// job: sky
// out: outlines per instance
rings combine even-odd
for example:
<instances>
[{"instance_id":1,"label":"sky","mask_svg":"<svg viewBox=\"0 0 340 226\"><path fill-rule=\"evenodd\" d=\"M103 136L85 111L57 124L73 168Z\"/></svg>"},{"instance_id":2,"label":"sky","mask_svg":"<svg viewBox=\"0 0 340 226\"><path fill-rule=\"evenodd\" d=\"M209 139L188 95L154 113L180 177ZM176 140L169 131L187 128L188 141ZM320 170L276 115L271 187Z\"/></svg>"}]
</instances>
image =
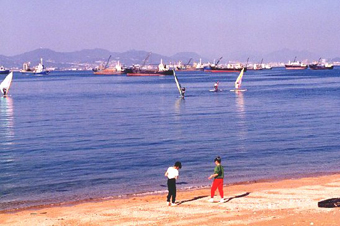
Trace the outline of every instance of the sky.
<instances>
[{"instance_id":1,"label":"sky","mask_svg":"<svg viewBox=\"0 0 340 226\"><path fill-rule=\"evenodd\" d=\"M28 1L20 0L0 0L1 13L0 18L0 55L12 56L39 48L47 48L60 52L70 52L85 49L102 48L114 52L124 52L130 50L143 50L170 56L179 52L194 52L207 57L217 58L221 56L227 56L256 53L265 54L287 48L292 50L313 52L328 57L340 56L340 12L340 0L207 0L32 0Z\"/></svg>"}]
</instances>

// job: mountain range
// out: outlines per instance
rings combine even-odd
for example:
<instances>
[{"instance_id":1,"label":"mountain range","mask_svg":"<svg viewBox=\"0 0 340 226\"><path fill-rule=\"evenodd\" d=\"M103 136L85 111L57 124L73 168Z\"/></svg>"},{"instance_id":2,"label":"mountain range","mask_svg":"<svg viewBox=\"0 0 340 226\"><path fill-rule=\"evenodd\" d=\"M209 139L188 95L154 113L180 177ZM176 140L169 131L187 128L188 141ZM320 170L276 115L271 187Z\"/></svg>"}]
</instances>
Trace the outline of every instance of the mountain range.
<instances>
[{"instance_id":1,"label":"mountain range","mask_svg":"<svg viewBox=\"0 0 340 226\"><path fill-rule=\"evenodd\" d=\"M127 66L134 64L142 64L149 52L140 50L132 50L124 52L113 52L103 49L85 49L80 51L66 52L57 52L53 50L44 48L40 48L35 50L13 56L8 56L0 55L0 66L2 65L8 68L21 68L24 62L31 62L31 66L35 66L40 62L40 58L43 58L45 66L49 67L64 68L71 68L81 65L85 65L89 67L94 67L108 60L109 56L111 55L110 61L118 61ZM247 58L250 58L249 62L260 62L263 58L265 63L272 62L287 62L297 56L297 60L302 61L307 59L311 62L319 59L320 55L307 51L296 51L287 49L283 49L267 54L261 54L257 53L247 54L238 54L238 56L233 59L229 58L229 59L224 58L220 63L225 63L229 61L236 61L245 62ZM201 58L203 62L213 62L215 59L210 59L193 52L181 52L171 56L165 56L160 54L154 53L151 54L147 62L149 64L158 64L162 59L165 64L169 64L171 62L176 62L180 61L184 64L188 63L192 57L192 62L198 62ZM340 57L330 59L326 59L331 62L335 61L340 62ZM220 56L216 56L217 60Z\"/></svg>"},{"instance_id":2,"label":"mountain range","mask_svg":"<svg viewBox=\"0 0 340 226\"><path fill-rule=\"evenodd\" d=\"M43 58L45 66L49 67L66 68L71 68L77 65L97 66L101 63L106 62L111 55L110 61L119 61L123 64L129 66L135 64L142 64L150 52L133 50L120 53L121 52L113 52L103 49L85 49L80 51L68 52L58 52L48 49L41 48L28 52L13 56L8 56L0 55L0 65L3 65L7 68L15 68L13 67L21 68L24 62L30 62L32 67L40 63L40 58ZM155 53L151 54L147 62L149 64L159 64L162 58L164 63L166 63L182 61L184 64L188 62L191 57L193 61L198 62L201 57L203 62L208 60L196 53L188 52L181 52L169 57Z\"/></svg>"}]
</instances>

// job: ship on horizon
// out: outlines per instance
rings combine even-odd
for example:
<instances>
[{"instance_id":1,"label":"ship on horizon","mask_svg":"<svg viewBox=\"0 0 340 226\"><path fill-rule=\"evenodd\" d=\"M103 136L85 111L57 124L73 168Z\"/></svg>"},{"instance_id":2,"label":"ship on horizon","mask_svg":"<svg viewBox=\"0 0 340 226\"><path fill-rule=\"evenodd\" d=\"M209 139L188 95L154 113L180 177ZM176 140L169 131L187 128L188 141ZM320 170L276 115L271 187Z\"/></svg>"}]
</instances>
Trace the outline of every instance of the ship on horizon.
<instances>
[{"instance_id":1,"label":"ship on horizon","mask_svg":"<svg viewBox=\"0 0 340 226\"><path fill-rule=\"evenodd\" d=\"M117 64L113 68L108 66L110 61L111 55L110 55L104 67L102 64L99 67L92 69L93 73L97 75L117 75L125 73L125 70L118 60Z\"/></svg>"},{"instance_id":2,"label":"ship on horizon","mask_svg":"<svg viewBox=\"0 0 340 226\"><path fill-rule=\"evenodd\" d=\"M0 66L0 74L7 74L11 71L7 69L6 70L4 66Z\"/></svg>"},{"instance_id":3,"label":"ship on horizon","mask_svg":"<svg viewBox=\"0 0 340 226\"><path fill-rule=\"evenodd\" d=\"M30 74L41 75L45 75L49 73L49 72L45 67L43 63L43 59L41 57L40 59L40 63L33 69L30 68L30 62L26 62L23 64L23 68L20 72L24 74Z\"/></svg>"},{"instance_id":4,"label":"ship on horizon","mask_svg":"<svg viewBox=\"0 0 340 226\"><path fill-rule=\"evenodd\" d=\"M293 62L289 61L286 65L285 63L285 68L288 70L303 70L308 68L308 65L296 60L297 57L295 57Z\"/></svg>"},{"instance_id":5,"label":"ship on horizon","mask_svg":"<svg viewBox=\"0 0 340 226\"><path fill-rule=\"evenodd\" d=\"M208 72L217 73L224 73L237 72L241 72L243 68L245 73L247 71L247 67L242 65L243 64L239 63L233 64L229 63L226 65L219 65L219 63L223 57L220 57L216 63L215 64L211 64L208 66L204 67L204 71Z\"/></svg>"},{"instance_id":6,"label":"ship on horizon","mask_svg":"<svg viewBox=\"0 0 340 226\"><path fill-rule=\"evenodd\" d=\"M309 63L309 68L312 70L330 70L334 68L333 64L327 63L326 63L324 59L322 63L321 60L321 58L319 58L318 62L310 64Z\"/></svg>"},{"instance_id":7,"label":"ship on horizon","mask_svg":"<svg viewBox=\"0 0 340 226\"><path fill-rule=\"evenodd\" d=\"M131 67L126 69L125 72L127 75L128 76L156 76L169 75L173 75L173 70L170 70L170 69L167 65L163 64L163 62L162 58L160 64L159 64L156 69L153 65L146 65L146 63L148 60L151 54L151 51L144 60L142 65L134 65Z\"/></svg>"}]
</instances>

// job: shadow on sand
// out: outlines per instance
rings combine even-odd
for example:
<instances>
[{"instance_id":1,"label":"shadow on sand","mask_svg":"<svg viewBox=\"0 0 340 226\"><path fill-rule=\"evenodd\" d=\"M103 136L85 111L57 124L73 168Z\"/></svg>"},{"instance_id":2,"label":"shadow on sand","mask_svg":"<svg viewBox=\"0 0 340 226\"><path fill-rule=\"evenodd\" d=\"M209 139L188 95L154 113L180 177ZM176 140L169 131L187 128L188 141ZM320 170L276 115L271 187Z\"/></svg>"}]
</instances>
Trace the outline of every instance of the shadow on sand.
<instances>
[{"instance_id":1,"label":"shadow on sand","mask_svg":"<svg viewBox=\"0 0 340 226\"><path fill-rule=\"evenodd\" d=\"M181 204L197 200L209 197L208 195L206 196L198 196L191 199L184 200L177 203L177 205L181 205ZM226 198L224 203L226 203L232 200L232 199L245 197L249 195L250 193L251 192L246 192L246 193L232 197L231 197L227 199Z\"/></svg>"},{"instance_id":2,"label":"shadow on sand","mask_svg":"<svg viewBox=\"0 0 340 226\"><path fill-rule=\"evenodd\" d=\"M191 199L184 200L177 203L177 205L180 205L184 203L193 201L208 197L209 196L198 196L196 197L195 197Z\"/></svg>"},{"instance_id":3,"label":"shadow on sand","mask_svg":"<svg viewBox=\"0 0 340 226\"><path fill-rule=\"evenodd\" d=\"M231 197L227 199L226 198L224 203L230 202L232 200L236 198L240 198L248 196L250 193L251 192L246 192L246 193L232 197Z\"/></svg>"}]
</instances>

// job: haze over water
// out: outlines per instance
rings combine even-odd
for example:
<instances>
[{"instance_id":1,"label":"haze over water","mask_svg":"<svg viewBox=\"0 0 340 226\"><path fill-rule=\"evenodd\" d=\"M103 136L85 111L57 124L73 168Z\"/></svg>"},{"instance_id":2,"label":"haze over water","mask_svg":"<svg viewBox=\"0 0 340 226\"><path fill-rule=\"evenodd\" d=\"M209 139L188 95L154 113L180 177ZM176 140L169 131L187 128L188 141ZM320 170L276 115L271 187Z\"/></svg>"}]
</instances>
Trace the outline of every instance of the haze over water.
<instances>
[{"instance_id":1,"label":"haze over water","mask_svg":"<svg viewBox=\"0 0 340 226\"><path fill-rule=\"evenodd\" d=\"M336 172L340 171L340 142L338 138L340 131L340 70L336 68L329 71L287 71L283 69L275 69L268 71L247 71L242 85L248 91L239 93L230 92L238 74L210 74L201 72L177 73L180 81L187 91L185 100L180 99L172 76L156 77L97 76L89 72L54 72L44 77L34 77L15 73L9 98L0 98L0 210L48 203L160 191L166 190L165 170L176 161L182 161L183 167L180 173L179 188L184 188L211 185L207 179L214 167L213 159L220 154L226 173L226 183L300 176L308 174ZM224 92L216 93L209 92L216 80Z\"/></svg>"}]
</instances>

